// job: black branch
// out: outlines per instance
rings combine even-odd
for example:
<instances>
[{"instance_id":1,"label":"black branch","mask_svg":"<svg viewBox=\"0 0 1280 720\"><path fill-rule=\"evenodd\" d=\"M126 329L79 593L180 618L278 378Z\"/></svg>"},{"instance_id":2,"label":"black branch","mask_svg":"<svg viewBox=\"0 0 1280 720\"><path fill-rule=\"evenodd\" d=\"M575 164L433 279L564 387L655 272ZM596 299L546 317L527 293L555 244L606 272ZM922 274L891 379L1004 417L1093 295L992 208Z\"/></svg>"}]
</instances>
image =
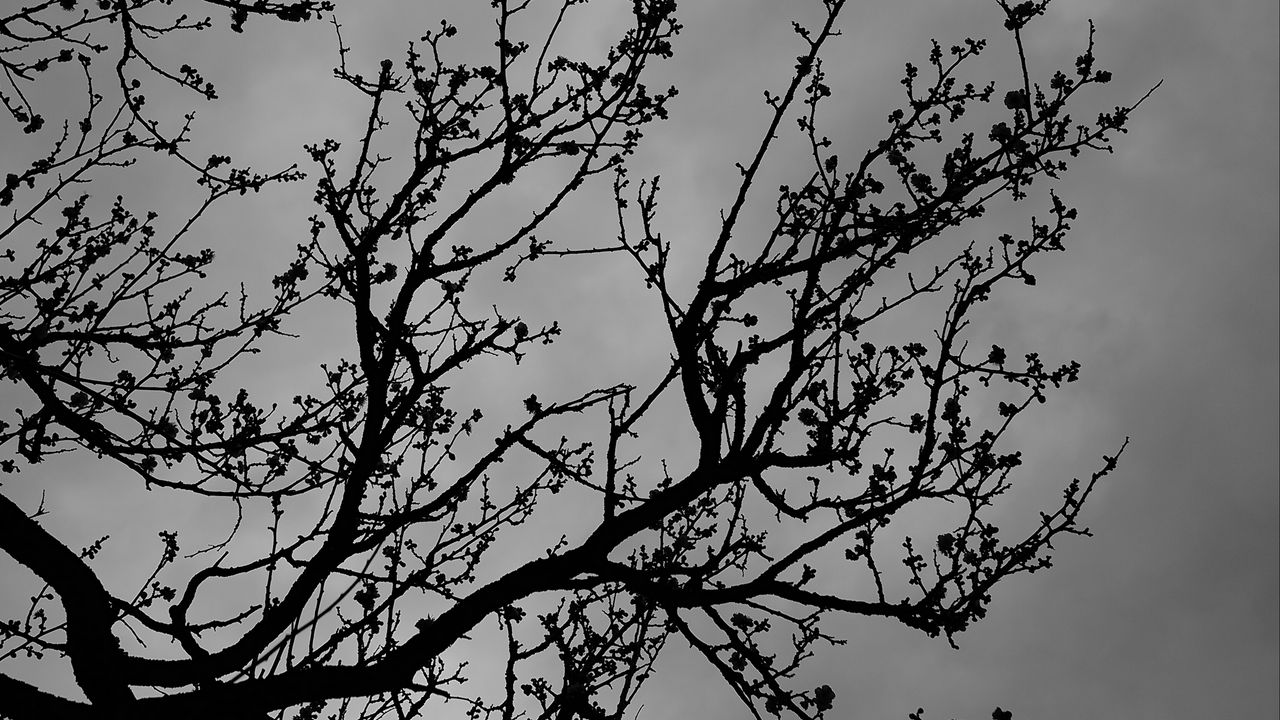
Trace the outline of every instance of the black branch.
<instances>
[{"instance_id":1,"label":"black branch","mask_svg":"<svg viewBox=\"0 0 1280 720\"><path fill-rule=\"evenodd\" d=\"M333 3L304 0L42 0L0 14L0 96L6 135L23 148L0 187L0 379L5 380L0 428L0 549L20 566L33 591L26 606L0 608L0 663L66 668L84 697L64 697L0 672L0 716L8 718L429 718L446 705L485 720L631 718L670 641L700 653L752 716L832 717L839 688L805 686L805 662L841 641L823 622L834 614L881 616L949 641L985 615L997 583L1048 567L1056 539L1088 533L1079 516L1094 487L1114 469L1127 441L1016 535L989 520L1024 460L1008 437L1025 412L1080 375L1077 362L1044 359L1034 348L972 347L972 319L1005 285L1032 284L1042 255L1063 251L1075 214L1052 185L1081 152L1108 151L1140 100L1081 122L1067 112L1111 74L1096 67L1091 25L1074 67L1038 77L1022 43L1047 3L1001 4L1013 86L966 79L986 41L931 46L924 64L906 64L903 99L877 141L860 154L822 133L821 109L832 94L822 57L836 39L845 0L820 0L818 23L794 26L798 55L786 86L766 91L767 115L756 144L743 149L737 186L700 258L662 238L659 179L628 174L646 127L665 119L676 90L648 88L649 67L671 58L679 26L672 0L633 0L629 26L595 59L562 54L579 1L493 0L489 38L441 20L395 60L366 67L346 41ZM197 157L196 114L169 117L144 95L208 104L220 94L200 68L174 60L174 39L225 32L253 24L329 22L337 32L336 81L366 110L359 135L308 143L301 165L263 170L221 154ZM507 398L497 410L468 408L456 393L483 364L508 363L508 373L561 336L559 323L532 324L488 295L494 281L525 282L535 265L566 273L584 255L611 257L631 270L669 332L668 364L606 385ZM94 565L108 537L79 550L59 535L29 488L56 488L60 455L96 463L119 493L148 490L234 510L237 520L225 541L186 555L163 518L136 518L158 530L158 557L141 587L127 589ZM265 289L252 293L199 246L210 216L231 211L239 198L303 181L315 186L308 234ZM289 351L294 317L322 306L346 354L271 398L235 388L250 355ZM112 176L158 165L189 175L194 200L185 211L145 212L106 189ZM616 228L556 242L538 236L591 183L613 188ZM1026 228L956 246L957 231L999 204L1032 207ZM589 509L587 532L560 536L512 566L498 550L543 542L527 521ZM652 456L643 436L675 414L692 428L697 451L685 461ZM761 187L784 136L800 142L810 165L773 192ZM544 200L491 233L463 232L499 202L520 202L533 181ZM894 520L914 507L937 507L946 524L923 538L905 537ZM494 670L472 671L452 651L485 643ZM50 87L84 86L82 104L45 103ZM696 286L683 290L670 269L694 261L701 270ZM909 306L936 318L928 330L897 323ZM461 38L489 49L486 61L460 63ZM270 545L236 542L259 530ZM829 579L858 576L857 592ZM745 220L763 204L769 224Z\"/></svg>"}]
</instances>

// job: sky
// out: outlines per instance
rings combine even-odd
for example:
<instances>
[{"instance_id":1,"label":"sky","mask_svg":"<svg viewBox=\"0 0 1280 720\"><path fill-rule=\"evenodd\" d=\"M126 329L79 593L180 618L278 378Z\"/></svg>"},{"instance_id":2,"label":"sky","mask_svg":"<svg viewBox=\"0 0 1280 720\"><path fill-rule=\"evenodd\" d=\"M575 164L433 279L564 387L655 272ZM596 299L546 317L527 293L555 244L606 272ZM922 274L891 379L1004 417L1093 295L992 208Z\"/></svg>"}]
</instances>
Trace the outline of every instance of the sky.
<instances>
[{"instance_id":1,"label":"sky","mask_svg":"<svg viewBox=\"0 0 1280 720\"><path fill-rule=\"evenodd\" d=\"M832 653L822 675L839 689L847 717L900 718L919 705L929 717L985 718L996 703L1027 719L1273 717L1277 715L1277 436L1277 246L1277 7L1273 2L1090 1L1056 3L1030 44L1033 68L1079 47L1089 17L1096 21L1098 60L1117 76L1098 110L1164 81L1111 155L1087 158L1070 171L1059 192L1082 211L1065 255L1051 259L1035 289L992 310L994 327L1082 361L1084 380L1052 401L1027 430L1026 483L1053 486L1129 435L1133 445L1085 515L1095 538L1061 544L1054 569L1001 586L987 618L959 638L959 651L902 628L870 620L849 622L850 644ZM786 71L785 12L777 2L716 2L686 10L685 42L699 69L683 86L689 111L704 122L677 119L662 137L664 157L685 162L723 194L734 178L723 169L740 137L725 130L727 118L743 118L769 71ZM945 45L966 34L993 37L992 53L1002 51L992 2L866 2L853 8L829 61L835 94L847 93L850 131L876 121L895 90L892 74L936 37ZM687 676L670 697L687 698L655 716L740 717L698 689L706 679Z\"/></svg>"},{"instance_id":2,"label":"sky","mask_svg":"<svg viewBox=\"0 0 1280 720\"><path fill-rule=\"evenodd\" d=\"M1271 0L1058 0L1027 40L1033 73L1070 65L1095 21L1098 60L1116 79L1081 104L1082 117L1130 101L1162 81L1110 154L1080 158L1056 188L1080 212L1065 253L1041 261L1036 288L997 297L986 307L981 332L1082 362L1083 376L1028 418L1017 438L1028 460L1003 515L1030 518L1069 478L1087 473L1127 437L1132 441L1118 469L1091 499L1082 518L1096 536L1060 542L1052 571L1013 579L998 588L988 617L957 638L959 649L879 618L833 622L849 643L822 655L805 676L838 689L837 717L902 719L921 706L930 718L985 718L997 704L1028 720L1262 718L1280 715L1280 458L1277 451L1280 362L1280 162L1278 9ZM652 129L633 162L635 177L662 173L661 223L672 243L695 256L735 189L737 162L765 126L762 90L779 88L799 50L788 23L807 3L763 0L683 0L684 31L653 83L680 87L668 121ZM332 79L333 30L258 25L226 53L224 33L183 50L205 58L225 97L197 117L198 136L238 157L300 159L303 142L358 133L365 106ZM1011 49L993 0L867 0L850 6L825 57L835 97L824 112L825 132L852 153L874 139L901 92L897 81L904 61L924 62L932 37L947 45L969 36L991 38L989 74L1007 81ZM494 403L536 386L565 387L644 373L665 355L658 307L638 291L634 268L616 262L591 265L549 286L494 287L495 297L566 325L563 349L466 390ZM220 271L228 278L253 277L273 252L287 253L305 229L309 189L252 198L237 213L213 218L204 232L220 241ZM69 532L92 523L123 538L106 558L123 575L141 550L125 539L138 518L199 525L207 520L192 508L82 483L57 485L55 522ZM643 697L639 718L725 720L744 717L733 696L704 662L673 641ZM441 11L467 3L418 4L374 0L338 6L346 41L361 58L393 57ZM571 237L610 231L607 195L589 188L573 212L548 229ZM314 356L294 353L255 360L244 381L266 387L300 377L314 366ZM606 7L581 19L574 38L587 52L618 28L618 15ZM158 176L131 180L159 201L181 203L183 191ZM960 233L1002 232L1026 220L1013 209ZM687 442L674 422L650 440L677 455ZM782 155L769 168L773 178L804 170L804 160ZM323 335L331 317L303 316L296 329L305 336Z\"/></svg>"}]
</instances>

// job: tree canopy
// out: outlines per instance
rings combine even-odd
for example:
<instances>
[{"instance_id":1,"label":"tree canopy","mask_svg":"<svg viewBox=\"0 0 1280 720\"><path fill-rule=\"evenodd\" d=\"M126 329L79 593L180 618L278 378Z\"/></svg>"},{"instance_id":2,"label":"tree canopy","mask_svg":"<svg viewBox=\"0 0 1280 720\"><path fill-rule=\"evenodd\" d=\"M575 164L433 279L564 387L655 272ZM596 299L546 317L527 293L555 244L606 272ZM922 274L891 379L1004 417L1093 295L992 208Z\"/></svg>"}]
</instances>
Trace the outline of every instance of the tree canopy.
<instances>
[{"instance_id":1,"label":"tree canopy","mask_svg":"<svg viewBox=\"0 0 1280 720\"><path fill-rule=\"evenodd\" d=\"M493 0L484 34L441 19L398 57L368 67L342 38L341 8L315 0L40 0L0 13L0 100L6 109L0 210L0 549L9 558L4 585L31 589L0 598L0 715L9 718L630 718L668 643L685 643L724 679L722 691L752 716L839 717L839 688L806 684L805 662L840 640L823 622L834 614L878 616L949 640L984 616L998 582L1049 566L1054 540L1081 533L1080 510L1125 445L1073 480L1022 534L1003 533L990 519L1024 460L1009 437L1027 410L1079 375L1079 364L973 340L970 321L1005 285L1034 285L1040 256L1062 251L1075 214L1052 184L1080 153L1109 150L1138 102L1079 120L1068 111L1111 74L1096 65L1091 25L1073 66L1038 77L1022 42L1048 1L992 4L992 21L1010 35L1011 86L969 77L987 42L936 43L900 78L905 94L872 146L855 153L823 124L821 111L834 93L821 57L837 36L846 0L814 0L815 21L793 25L798 56L783 87L763 88L767 114L755 144L742 148L736 190L703 244L688 248L665 238L660 180L629 171L647 128L666 119L679 89L647 85L658 63L679 63L677 6L672 0L628 2L629 26L596 58L563 49L582 0ZM334 75L366 118L355 137L298 139L303 162L278 169L223 153L199 154L200 107L218 101L222 80L182 59L180 40L220 35L230 54L247 26L319 22L337 30ZM565 331L498 300L493 288L571 273L585 255L626 266L666 330L665 365L565 393L573 378L480 408L463 391L478 369L519 375ZM123 493L150 492L233 513L225 540L191 548L168 517L135 518L157 534L156 556L135 588L94 567L108 537L81 544L60 533L46 491L62 485L71 458ZM312 216L297 218L296 255L265 278L228 276L205 229L211 217L290 182L314 188ZM297 357L297 386L250 392L242 369L254 354L300 348L296 317L318 310L343 353L334 361ZM162 166L189 176L190 207L140 211L114 177ZM612 188L614 227L546 240L539 232L586 187ZM966 230L998 202L1033 205L1029 223L988 238ZM459 230L534 181L543 195L523 216L494 218L483 235ZM791 138L808 167L778 187L766 187L766 162ZM662 427L688 428L689 457L666 457L644 438ZM83 88L78 105L51 99L52 88ZM82 696L42 689L61 672ZM672 280L676 267L697 267L692 284Z\"/></svg>"}]
</instances>

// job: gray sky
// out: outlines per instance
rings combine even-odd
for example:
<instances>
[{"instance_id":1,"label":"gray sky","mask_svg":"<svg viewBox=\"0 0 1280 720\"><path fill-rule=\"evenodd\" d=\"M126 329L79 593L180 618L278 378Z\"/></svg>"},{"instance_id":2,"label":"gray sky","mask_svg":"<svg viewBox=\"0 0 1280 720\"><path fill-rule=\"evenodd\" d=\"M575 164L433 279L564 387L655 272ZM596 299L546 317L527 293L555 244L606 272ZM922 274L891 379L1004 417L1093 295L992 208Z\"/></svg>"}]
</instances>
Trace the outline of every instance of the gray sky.
<instances>
[{"instance_id":1,"label":"gray sky","mask_svg":"<svg viewBox=\"0 0 1280 720\"><path fill-rule=\"evenodd\" d=\"M1035 289L991 308L993 326L1057 355L1081 359L1085 376L1029 421L1024 483L1051 487L1085 469L1126 434L1134 440L1119 469L1085 514L1097 537L1060 545L1055 569L1001 586L988 618L960 637L958 652L909 630L873 620L848 622L850 644L832 652L820 675L842 691L840 707L851 717L897 718L922 705L931 717L985 718L996 703L1024 718L1063 720L1078 718L1171 719L1277 717L1277 436L1277 200L1277 5L1264 1L1201 3L1178 0L1060 1L1032 42L1033 69L1079 47L1088 17L1097 23L1098 58L1117 77L1097 111L1165 80L1111 156L1089 157L1071 170L1060 192L1082 212L1066 255L1052 258ZM658 153L721 185L718 207L733 176L724 169L738 136L725 131L724 119L747 115L762 80L787 67L782 3L726 2L689 4L682 47L698 64ZM846 93L850 132L880 121L902 61L919 58L931 36L947 44L968 33L993 38L993 56L1007 39L992 32L995 3L978 1L869 3L854 9L827 65L850 82L832 81L836 94ZM651 705L658 717L740 717L724 698L698 692L705 676L670 680L678 690ZM828 118L827 133L839 140L840 118ZM1008 511L1035 512L1031 501Z\"/></svg>"},{"instance_id":2,"label":"gray sky","mask_svg":"<svg viewBox=\"0 0 1280 720\"><path fill-rule=\"evenodd\" d=\"M1011 709L1019 720L1261 718L1278 716L1278 645L1278 313L1280 166L1277 3L1267 0L1058 0L1050 17L1032 27L1032 72L1069 66L1095 19L1098 61L1117 79L1076 108L1083 117L1132 99L1164 79L1112 154L1080 160L1057 187L1081 212L1066 253L1041 261L1037 288L990 302L982 332L1083 364L1083 378L1027 419L1018 438L1027 460L1005 515L1030 519L1071 477L1086 474L1127 436L1133 439L1118 471L1091 500L1084 517L1097 537L1060 543L1054 569L999 586L989 617L959 637L959 651L886 620L834 622L850 643L823 655L808 676L838 688L838 717L903 719L918 706L931 718L986 718L995 704ZM788 32L789 14L805 3L761 0L685 0L676 57L658 72L681 89L670 121L651 131L635 162L636 176L663 173L663 231L692 252L708 237L737 177L732 165L764 125L762 90L778 87L798 50ZM328 28L253 30L234 53L199 46L227 99L202 114L196 131L240 157L281 156L326 134L354 136L365 107L331 79L333 39ZM1008 79L1010 50L993 0L873 0L851 8L825 58L836 97L825 112L825 133L854 152L875 137L899 96L902 63L925 60L931 36L947 45L968 35L991 38L994 80ZM658 309L638 291L634 268L611 260L549 291L517 293L531 314L560 318L572 351L522 365L520 377L488 379L488 400L517 396L524 384L624 381L666 353ZM265 241L305 231L309 188L258 199L205 227L209 237L229 237L221 266L230 278L266 261ZM641 719L744 717L714 672L675 641L645 697ZM398 57L432 10L376 0L338 9L348 42L366 57ZM67 527L101 522L104 501L123 538L139 513L174 524L174 506L66 484L54 503ZM563 234L613 230L585 204L551 228ZM266 387L299 374L297 358L263 359L252 378ZM1024 215L1018 210L962 232L1015 232ZM606 11L580 26L583 47L617 21ZM327 318L303 317L299 332L323 333ZM654 441L679 450L679 430ZM773 172L785 178L789 158L779 157ZM118 548L121 567L140 550ZM296 239L277 244L286 254Z\"/></svg>"}]
</instances>

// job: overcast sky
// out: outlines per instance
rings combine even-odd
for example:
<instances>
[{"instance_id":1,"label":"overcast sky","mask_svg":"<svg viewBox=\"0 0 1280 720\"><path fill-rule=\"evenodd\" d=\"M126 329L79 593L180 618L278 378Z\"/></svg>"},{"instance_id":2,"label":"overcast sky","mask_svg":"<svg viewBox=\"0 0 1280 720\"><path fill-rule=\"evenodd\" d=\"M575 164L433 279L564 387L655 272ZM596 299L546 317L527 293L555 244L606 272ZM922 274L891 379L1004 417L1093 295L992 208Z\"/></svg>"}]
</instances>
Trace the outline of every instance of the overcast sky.
<instances>
[{"instance_id":1,"label":"overcast sky","mask_svg":"<svg viewBox=\"0 0 1280 720\"><path fill-rule=\"evenodd\" d=\"M1042 260L1035 290L998 297L985 308L990 334L1084 365L1083 379L1030 416L1018 437L1028 461L1005 514L1030 518L1071 477L1086 474L1127 436L1133 440L1116 474L1093 496L1083 517L1097 537L1061 542L1053 571L1014 579L997 589L989 617L959 637L960 649L878 618L834 623L850 643L823 655L809 676L839 690L837 717L903 719L918 706L931 718L986 718L996 704L1011 709L1019 720L1277 718L1280 463L1277 456L1280 156L1277 4L1272 0L1058 0L1028 41L1033 73L1068 66L1086 39L1088 18L1097 22L1096 54L1116 80L1076 108L1083 118L1130 100L1164 80L1111 154L1082 158L1057 187L1082 212L1064 254ZM733 167L765 122L761 91L779 88L798 51L788 25L802 0L684 0L676 55L658 74L681 88L669 121L651 132L635 160L636 175L663 174L663 231L694 249L713 229L738 175ZM231 145L239 157L302 157L299 146L329 134L354 137L365 107L332 80L332 29L257 25L234 49L192 47L209 58L226 100L202 114L196 128L212 145ZM866 0L852 5L825 57L836 97L827 109L825 132L852 152L876 137L899 95L902 63L925 60L933 36L946 46L968 35L992 38L993 78L1008 79L1010 50L994 0ZM574 378L613 383L645 371L645 357L665 355L658 309L617 288L637 282L633 267L596 266L556 290L523 297L530 313L560 318L576 351L552 364L526 366L536 381L568 387ZM643 701L644 720L741 718L742 710L712 670L674 641ZM250 273L273 238L299 238L310 210L305 191L253 200L245 210L208 225L208 237L229 237L219 273ZM367 58L402 56L403 41L420 33L439 4L373 1L339 4L347 42ZM101 519L102 502L120 502L117 522L163 507L78 487L54 501L68 527ZM553 228L562 233L587 232L607 221L608 208L585 205ZM617 15L602 11L576 27L585 50L617 29ZM304 366L296 359L265 363L262 384L296 376ZM1021 212L984 220L981 232L1017 231ZM509 379L494 377L489 391L502 394ZM319 332L324 320L312 319L300 331ZM283 258L297 239L278 242ZM153 178L151 192L171 192ZM786 176L785 156L772 172Z\"/></svg>"}]
</instances>

